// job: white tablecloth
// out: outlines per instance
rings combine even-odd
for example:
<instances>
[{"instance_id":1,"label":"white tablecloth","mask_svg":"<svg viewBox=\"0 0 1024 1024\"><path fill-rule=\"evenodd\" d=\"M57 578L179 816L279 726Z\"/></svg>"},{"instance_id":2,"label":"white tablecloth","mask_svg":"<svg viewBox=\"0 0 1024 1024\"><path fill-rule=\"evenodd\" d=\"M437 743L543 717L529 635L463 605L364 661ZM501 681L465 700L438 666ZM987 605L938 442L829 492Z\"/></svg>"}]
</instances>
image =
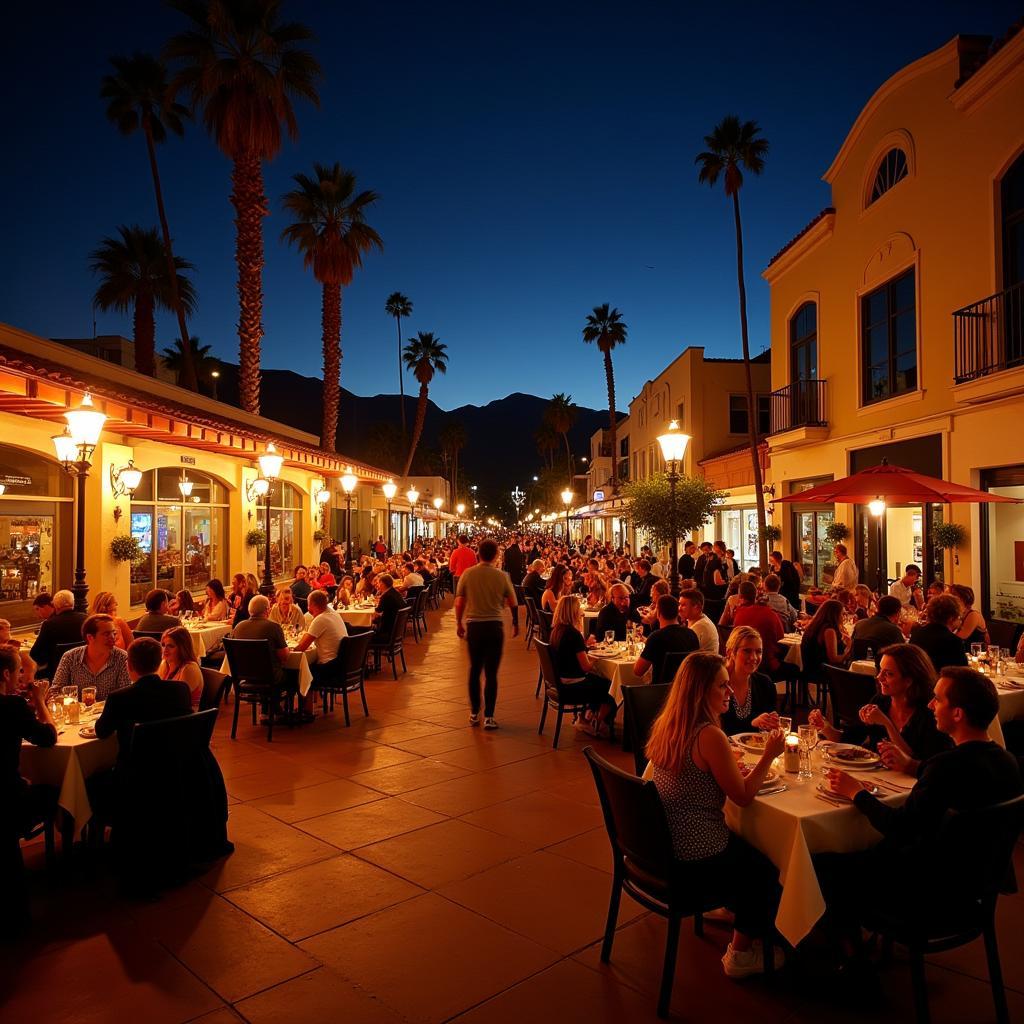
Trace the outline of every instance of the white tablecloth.
<instances>
[{"instance_id":1,"label":"white tablecloth","mask_svg":"<svg viewBox=\"0 0 1024 1024\"><path fill-rule=\"evenodd\" d=\"M197 658L201 658L217 648L225 636L231 632L231 624L227 622L207 623L197 628L184 627L189 631L192 641L195 654Z\"/></svg>"},{"instance_id":2,"label":"white tablecloth","mask_svg":"<svg viewBox=\"0 0 1024 1024\"><path fill-rule=\"evenodd\" d=\"M86 788L86 779L98 772L113 766L117 757L118 743L116 734L104 740L82 738L79 734L80 725L68 725L59 736L55 747L42 748L26 743L21 744L20 771L30 782L52 786L59 789L58 804L73 819L76 838L80 837L82 830L93 815ZM95 723L95 717L83 716L83 724Z\"/></svg>"},{"instance_id":3,"label":"white tablecloth","mask_svg":"<svg viewBox=\"0 0 1024 1024\"><path fill-rule=\"evenodd\" d=\"M862 660L855 660L851 662L849 667L851 671L856 673L874 676L876 673L876 668L873 660L864 659Z\"/></svg>"},{"instance_id":4,"label":"white tablecloth","mask_svg":"<svg viewBox=\"0 0 1024 1024\"><path fill-rule=\"evenodd\" d=\"M785 649L784 661L789 664L795 665L801 672L803 668L801 647L802 635L797 633L791 634L785 634L779 644Z\"/></svg>"},{"instance_id":5,"label":"white tablecloth","mask_svg":"<svg viewBox=\"0 0 1024 1024\"><path fill-rule=\"evenodd\" d=\"M296 671L298 675L298 687L300 695L304 697L308 694L312 683L312 675L309 665L317 661L317 655L315 645L313 645L303 652L289 649L289 658L285 663L285 667ZM220 668L221 673L230 674L230 669L227 656L225 656Z\"/></svg>"},{"instance_id":6,"label":"white tablecloth","mask_svg":"<svg viewBox=\"0 0 1024 1024\"><path fill-rule=\"evenodd\" d=\"M343 608L338 610L338 613L345 622L349 625L360 627L368 627L372 625L372 620L375 610L372 606L369 608Z\"/></svg>"},{"instance_id":7,"label":"white tablecloth","mask_svg":"<svg viewBox=\"0 0 1024 1024\"><path fill-rule=\"evenodd\" d=\"M635 685L649 683L651 679L651 671L642 677L638 677L633 670L636 659L642 651L642 647L635 656L630 657L624 656L612 658L593 658L594 672L610 680L611 684L609 693L618 705L622 703L622 685Z\"/></svg>"}]
</instances>

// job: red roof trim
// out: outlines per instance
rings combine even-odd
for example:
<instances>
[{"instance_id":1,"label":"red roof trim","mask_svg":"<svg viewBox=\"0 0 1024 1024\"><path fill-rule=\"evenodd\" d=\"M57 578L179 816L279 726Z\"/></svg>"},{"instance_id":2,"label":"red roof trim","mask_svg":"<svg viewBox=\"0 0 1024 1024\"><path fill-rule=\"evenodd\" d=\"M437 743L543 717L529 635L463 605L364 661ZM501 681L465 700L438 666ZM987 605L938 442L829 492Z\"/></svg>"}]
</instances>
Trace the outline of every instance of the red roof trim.
<instances>
[{"instance_id":1,"label":"red roof trim","mask_svg":"<svg viewBox=\"0 0 1024 1024\"><path fill-rule=\"evenodd\" d=\"M769 267L779 259L818 223L827 216L836 212L835 207L826 207L817 215L796 235L779 250L771 259L768 264Z\"/></svg>"}]
</instances>

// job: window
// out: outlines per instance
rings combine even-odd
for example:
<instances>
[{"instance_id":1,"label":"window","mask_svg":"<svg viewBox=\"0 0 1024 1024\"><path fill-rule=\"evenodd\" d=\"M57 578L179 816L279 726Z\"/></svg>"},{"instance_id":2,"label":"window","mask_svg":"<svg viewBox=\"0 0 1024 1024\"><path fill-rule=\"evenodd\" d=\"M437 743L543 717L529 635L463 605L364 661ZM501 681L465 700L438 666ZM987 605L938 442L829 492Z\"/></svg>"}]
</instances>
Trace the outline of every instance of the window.
<instances>
[{"instance_id":1,"label":"window","mask_svg":"<svg viewBox=\"0 0 1024 1024\"><path fill-rule=\"evenodd\" d=\"M302 494L292 485L282 480L273 485L269 496L271 501L270 539L271 568L274 579L289 578L293 575L293 567L299 560L298 539L301 533L302 511ZM265 555L264 546L260 544L257 549L257 560L260 565L264 564ZM265 527L265 507L261 505L258 511L260 527ZM423 531L417 522L418 532Z\"/></svg>"},{"instance_id":2,"label":"window","mask_svg":"<svg viewBox=\"0 0 1024 1024\"><path fill-rule=\"evenodd\" d=\"M863 390L863 404L868 404L917 389L917 365L915 287L914 269L911 269L862 298L861 307Z\"/></svg>"},{"instance_id":3,"label":"window","mask_svg":"<svg viewBox=\"0 0 1024 1024\"><path fill-rule=\"evenodd\" d=\"M675 418L681 429L684 427L685 421L685 402L680 401L677 406Z\"/></svg>"},{"instance_id":4,"label":"window","mask_svg":"<svg viewBox=\"0 0 1024 1024\"><path fill-rule=\"evenodd\" d=\"M800 307L790 321L790 381L817 380L817 361L816 357L817 337L817 311L815 302L807 302Z\"/></svg>"},{"instance_id":5,"label":"window","mask_svg":"<svg viewBox=\"0 0 1024 1024\"><path fill-rule=\"evenodd\" d=\"M905 152L899 148L893 148L888 151L882 159L875 176L869 205L873 203L900 181L908 175L908 164Z\"/></svg>"},{"instance_id":6,"label":"window","mask_svg":"<svg viewBox=\"0 0 1024 1024\"><path fill-rule=\"evenodd\" d=\"M150 589L159 588L174 592L183 588L195 593L201 592L211 578L225 579L228 571L227 548L228 489L212 478L189 470L187 475L193 486L188 499L183 499L178 486L181 476L180 469L163 468L145 472L132 500L130 514L130 534L137 539L144 557L130 568L130 600L133 605L141 604Z\"/></svg>"},{"instance_id":7,"label":"window","mask_svg":"<svg viewBox=\"0 0 1024 1024\"><path fill-rule=\"evenodd\" d=\"M733 434L741 434L745 435L749 433L749 425L747 413L747 399L745 395L731 395L729 399L729 432ZM767 435L770 431L770 395L755 395L757 410L757 431L759 435Z\"/></svg>"}]
</instances>

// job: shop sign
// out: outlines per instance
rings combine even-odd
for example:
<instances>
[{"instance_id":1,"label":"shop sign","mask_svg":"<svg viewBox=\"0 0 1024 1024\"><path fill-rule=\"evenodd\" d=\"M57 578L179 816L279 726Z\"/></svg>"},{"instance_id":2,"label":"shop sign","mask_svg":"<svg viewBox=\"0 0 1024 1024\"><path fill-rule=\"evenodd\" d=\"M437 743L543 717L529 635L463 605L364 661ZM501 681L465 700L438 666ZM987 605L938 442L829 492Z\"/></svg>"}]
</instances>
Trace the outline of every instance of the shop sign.
<instances>
[{"instance_id":1,"label":"shop sign","mask_svg":"<svg viewBox=\"0 0 1024 1024\"><path fill-rule=\"evenodd\" d=\"M23 475L4 474L0 476L0 483L10 487L29 487L32 483L32 478Z\"/></svg>"},{"instance_id":2,"label":"shop sign","mask_svg":"<svg viewBox=\"0 0 1024 1024\"><path fill-rule=\"evenodd\" d=\"M596 502L603 501L605 497L604 490L595 490L593 493L593 498L592 500Z\"/></svg>"},{"instance_id":3,"label":"shop sign","mask_svg":"<svg viewBox=\"0 0 1024 1024\"><path fill-rule=\"evenodd\" d=\"M180 455L180 461L182 464L194 466L196 465L196 458L192 456L186 455Z\"/></svg>"}]
</instances>

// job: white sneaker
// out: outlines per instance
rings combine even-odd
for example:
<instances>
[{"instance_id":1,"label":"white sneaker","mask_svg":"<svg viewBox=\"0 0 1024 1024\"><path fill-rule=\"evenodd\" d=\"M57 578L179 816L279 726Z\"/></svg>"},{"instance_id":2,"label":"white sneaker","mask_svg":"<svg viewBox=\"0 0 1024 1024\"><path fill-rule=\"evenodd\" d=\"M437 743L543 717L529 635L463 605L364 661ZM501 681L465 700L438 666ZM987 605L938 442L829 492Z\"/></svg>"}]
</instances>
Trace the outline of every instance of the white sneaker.
<instances>
[{"instance_id":1,"label":"white sneaker","mask_svg":"<svg viewBox=\"0 0 1024 1024\"><path fill-rule=\"evenodd\" d=\"M471 713L469 717L469 723L471 726L475 726L479 725L480 717L479 713Z\"/></svg>"},{"instance_id":2,"label":"white sneaker","mask_svg":"<svg viewBox=\"0 0 1024 1024\"><path fill-rule=\"evenodd\" d=\"M730 942L722 959L723 968L726 976L733 978L742 978L759 973L763 973L764 967L763 947L760 941L755 941L750 949L746 951L736 951ZM775 969L780 969L784 963L784 956L780 947L773 947Z\"/></svg>"},{"instance_id":3,"label":"white sneaker","mask_svg":"<svg viewBox=\"0 0 1024 1024\"><path fill-rule=\"evenodd\" d=\"M493 716L485 717L484 724L484 730L493 730L498 728L498 724Z\"/></svg>"}]
</instances>

